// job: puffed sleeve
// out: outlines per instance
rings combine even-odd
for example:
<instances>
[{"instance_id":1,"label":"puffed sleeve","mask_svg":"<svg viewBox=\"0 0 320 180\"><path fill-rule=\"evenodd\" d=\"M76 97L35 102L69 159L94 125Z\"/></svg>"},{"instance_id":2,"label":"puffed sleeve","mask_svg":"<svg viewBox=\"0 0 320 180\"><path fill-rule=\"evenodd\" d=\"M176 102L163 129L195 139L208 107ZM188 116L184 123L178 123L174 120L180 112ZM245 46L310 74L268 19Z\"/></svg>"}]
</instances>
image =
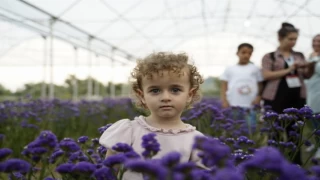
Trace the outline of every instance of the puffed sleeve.
<instances>
[{"instance_id":1,"label":"puffed sleeve","mask_svg":"<svg viewBox=\"0 0 320 180\"><path fill-rule=\"evenodd\" d=\"M124 120L120 120L113 124L106 130L104 132L100 138L99 141L99 143L103 146L107 148L111 148L117 143L126 143L129 145L131 145L132 141L132 130L131 121L128 119L122 119Z\"/></svg>"}]
</instances>

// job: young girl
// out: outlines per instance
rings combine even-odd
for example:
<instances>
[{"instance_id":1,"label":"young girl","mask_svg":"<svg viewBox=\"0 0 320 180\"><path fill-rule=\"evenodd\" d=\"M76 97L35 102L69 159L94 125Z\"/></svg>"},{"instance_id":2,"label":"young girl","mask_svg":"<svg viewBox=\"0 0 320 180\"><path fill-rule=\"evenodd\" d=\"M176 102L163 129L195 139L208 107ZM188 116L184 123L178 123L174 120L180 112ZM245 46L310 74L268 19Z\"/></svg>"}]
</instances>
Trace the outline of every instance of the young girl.
<instances>
[{"instance_id":1,"label":"young girl","mask_svg":"<svg viewBox=\"0 0 320 180\"><path fill-rule=\"evenodd\" d=\"M102 135L100 139L100 144L108 148L107 156L117 153L110 148L119 142L126 143L132 146L135 151L141 155L143 151L142 145L142 136L151 132L156 133L156 138L160 144L160 151L152 158L159 158L169 152L176 151L181 153L181 162L193 161L200 165L200 158L192 151L192 147L195 136L203 135L195 127L184 123L181 119L181 115L184 110L200 99L200 93L199 86L203 83L203 79L195 66L188 63L189 57L185 54L175 54L162 52L158 53L154 53L141 60L137 60L137 64L132 73L133 82L132 87L136 100L137 105L151 112L147 117L143 116L136 117L132 120L126 119L120 120L107 129ZM125 172L124 179L143 179L141 174L129 172Z\"/></svg>"}]
</instances>

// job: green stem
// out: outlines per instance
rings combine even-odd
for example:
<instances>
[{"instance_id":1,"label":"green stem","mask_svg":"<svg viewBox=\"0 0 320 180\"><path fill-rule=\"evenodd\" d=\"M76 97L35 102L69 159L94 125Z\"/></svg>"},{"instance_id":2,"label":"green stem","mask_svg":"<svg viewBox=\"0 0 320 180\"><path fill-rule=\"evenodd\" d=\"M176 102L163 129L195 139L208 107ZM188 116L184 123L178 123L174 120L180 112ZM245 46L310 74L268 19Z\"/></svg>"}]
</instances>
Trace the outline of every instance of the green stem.
<instances>
[{"instance_id":1,"label":"green stem","mask_svg":"<svg viewBox=\"0 0 320 180\"><path fill-rule=\"evenodd\" d=\"M302 127L302 130L301 131L298 145L296 150L294 154L291 158L291 162L293 160L296 155L298 151L301 147L303 144L304 143L300 143L301 138L302 140L302 135L305 123L304 124ZM320 127L315 130L314 131L311 135L308 136L307 140L311 138L315 133L316 131L320 129Z\"/></svg>"}]
</instances>

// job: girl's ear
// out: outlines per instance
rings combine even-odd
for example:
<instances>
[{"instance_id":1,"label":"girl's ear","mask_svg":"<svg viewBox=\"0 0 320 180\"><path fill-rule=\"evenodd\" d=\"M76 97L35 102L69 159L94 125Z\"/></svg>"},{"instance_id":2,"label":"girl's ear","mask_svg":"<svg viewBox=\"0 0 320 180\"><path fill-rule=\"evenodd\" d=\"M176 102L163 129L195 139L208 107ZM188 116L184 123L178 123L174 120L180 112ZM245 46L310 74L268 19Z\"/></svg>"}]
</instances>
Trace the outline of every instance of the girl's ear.
<instances>
[{"instance_id":1,"label":"girl's ear","mask_svg":"<svg viewBox=\"0 0 320 180\"><path fill-rule=\"evenodd\" d=\"M195 97L196 88L191 88L189 91L188 95L188 99L187 102L190 103L192 102L194 95Z\"/></svg>"},{"instance_id":2,"label":"girl's ear","mask_svg":"<svg viewBox=\"0 0 320 180\"><path fill-rule=\"evenodd\" d=\"M145 104L145 101L143 91L141 89L137 89L139 90L136 90L136 95L143 104Z\"/></svg>"}]
</instances>

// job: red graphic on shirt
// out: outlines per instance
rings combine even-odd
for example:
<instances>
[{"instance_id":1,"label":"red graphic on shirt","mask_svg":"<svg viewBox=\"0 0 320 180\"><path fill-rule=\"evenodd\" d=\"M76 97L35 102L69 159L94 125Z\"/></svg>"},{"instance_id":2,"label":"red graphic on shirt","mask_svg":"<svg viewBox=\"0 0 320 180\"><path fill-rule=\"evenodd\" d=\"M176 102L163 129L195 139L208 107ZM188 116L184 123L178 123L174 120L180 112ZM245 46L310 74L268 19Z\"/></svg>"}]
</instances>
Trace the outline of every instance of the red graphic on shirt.
<instances>
[{"instance_id":1,"label":"red graphic on shirt","mask_svg":"<svg viewBox=\"0 0 320 180\"><path fill-rule=\"evenodd\" d=\"M252 90L251 89L249 85L243 85L239 87L238 90L239 94L243 95L247 95L251 93Z\"/></svg>"}]
</instances>

